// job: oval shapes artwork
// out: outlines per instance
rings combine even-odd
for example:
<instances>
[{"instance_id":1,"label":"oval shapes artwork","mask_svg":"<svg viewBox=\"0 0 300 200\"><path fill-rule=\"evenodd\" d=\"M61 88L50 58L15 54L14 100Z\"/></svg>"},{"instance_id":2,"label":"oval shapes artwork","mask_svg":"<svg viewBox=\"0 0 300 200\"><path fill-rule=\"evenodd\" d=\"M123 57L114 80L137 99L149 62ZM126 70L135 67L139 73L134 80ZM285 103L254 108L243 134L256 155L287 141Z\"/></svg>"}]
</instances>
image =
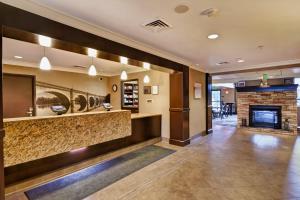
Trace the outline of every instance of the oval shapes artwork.
<instances>
[{"instance_id":1,"label":"oval shapes artwork","mask_svg":"<svg viewBox=\"0 0 300 200\"><path fill-rule=\"evenodd\" d=\"M62 114L69 113L70 111L70 104L71 106L70 99L70 93L67 91L63 91L55 89L51 89L37 86L36 91L36 108L37 116L53 115L57 115L56 114L51 108L51 106L60 106L64 108Z\"/></svg>"}]
</instances>

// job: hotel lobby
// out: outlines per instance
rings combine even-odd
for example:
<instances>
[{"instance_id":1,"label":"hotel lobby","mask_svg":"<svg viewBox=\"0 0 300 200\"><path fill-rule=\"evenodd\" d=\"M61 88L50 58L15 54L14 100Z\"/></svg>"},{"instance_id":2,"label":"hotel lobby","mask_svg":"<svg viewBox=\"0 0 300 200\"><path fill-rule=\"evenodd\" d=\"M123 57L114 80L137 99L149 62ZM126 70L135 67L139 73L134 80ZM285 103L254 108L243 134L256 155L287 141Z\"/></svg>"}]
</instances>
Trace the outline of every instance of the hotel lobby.
<instances>
[{"instance_id":1,"label":"hotel lobby","mask_svg":"<svg viewBox=\"0 0 300 200\"><path fill-rule=\"evenodd\" d=\"M12 200L149 199L199 199L292 200L300 199L300 164L299 160L300 94L298 84L300 76L300 40L298 24L300 15L295 8L300 6L299 2L245 2L245 6L236 0L229 2L193 1L189 2L175 1L98 1L94 0L87 2L77 1L3 0L0 4L1 26L1 84L0 113L2 117L0 124L0 199ZM238 5L244 10L232 10L233 5ZM280 42L286 35L290 35L286 42ZM248 17L255 10L258 16ZM279 13L280 8L290 8Z\"/></svg>"}]
</instances>

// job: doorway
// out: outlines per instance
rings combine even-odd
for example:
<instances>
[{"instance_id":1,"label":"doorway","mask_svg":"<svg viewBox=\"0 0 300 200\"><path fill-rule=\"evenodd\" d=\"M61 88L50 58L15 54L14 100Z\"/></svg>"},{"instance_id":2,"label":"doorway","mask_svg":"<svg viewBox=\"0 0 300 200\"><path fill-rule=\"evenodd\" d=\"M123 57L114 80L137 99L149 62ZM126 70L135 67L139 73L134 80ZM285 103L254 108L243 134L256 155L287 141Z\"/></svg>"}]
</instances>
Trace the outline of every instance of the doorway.
<instances>
[{"instance_id":1,"label":"doorway","mask_svg":"<svg viewBox=\"0 0 300 200\"><path fill-rule=\"evenodd\" d=\"M22 117L35 116L35 76L28 75L12 74L5 73L3 76L3 118L11 118Z\"/></svg>"}]
</instances>

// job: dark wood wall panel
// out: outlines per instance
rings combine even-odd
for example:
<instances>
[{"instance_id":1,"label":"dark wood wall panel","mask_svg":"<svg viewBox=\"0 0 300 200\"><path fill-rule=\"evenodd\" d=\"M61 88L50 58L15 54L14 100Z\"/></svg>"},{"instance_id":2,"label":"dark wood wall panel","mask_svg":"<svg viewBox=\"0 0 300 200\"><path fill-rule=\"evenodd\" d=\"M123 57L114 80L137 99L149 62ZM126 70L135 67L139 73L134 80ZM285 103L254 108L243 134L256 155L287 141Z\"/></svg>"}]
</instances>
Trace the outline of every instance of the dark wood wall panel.
<instances>
[{"instance_id":1,"label":"dark wood wall panel","mask_svg":"<svg viewBox=\"0 0 300 200\"><path fill-rule=\"evenodd\" d=\"M206 134L209 134L213 132L212 125L212 76L210 74L206 74L206 106L207 110L206 117Z\"/></svg>"},{"instance_id":2,"label":"dark wood wall panel","mask_svg":"<svg viewBox=\"0 0 300 200\"><path fill-rule=\"evenodd\" d=\"M175 145L184 146L190 143L189 132L189 94L185 93L189 91L188 85L189 87L189 70L187 71L174 73L170 75L170 134L170 143Z\"/></svg>"}]
</instances>

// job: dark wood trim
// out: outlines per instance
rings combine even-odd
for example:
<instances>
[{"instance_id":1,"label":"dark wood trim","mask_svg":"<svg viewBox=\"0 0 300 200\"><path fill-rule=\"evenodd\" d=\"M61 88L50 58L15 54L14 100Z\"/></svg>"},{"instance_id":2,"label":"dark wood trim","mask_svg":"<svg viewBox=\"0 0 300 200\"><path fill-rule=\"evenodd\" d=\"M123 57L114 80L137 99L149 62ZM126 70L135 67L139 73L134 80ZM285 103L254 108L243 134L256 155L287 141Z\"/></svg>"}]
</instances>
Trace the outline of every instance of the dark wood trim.
<instances>
[{"instance_id":1,"label":"dark wood trim","mask_svg":"<svg viewBox=\"0 0 300 200\"><path fill-rule=\"evenodd\" d=\"M254 72L270 70L276 70L292 68L298 68L300 67L300 63L295 64L284 65L276 66L272 66L268 67L256 68L240 70L231 71L221 72L211 73L212 76L222 75L231 74L245 73L250 72Z\"/></svg>"},{"instance_id":2,"label":"dark wood trim","mask_svg":"<svg viewBox=\"0 0 300 200\"><path fill-rule=\"evenodd\" d=\"M268 87L252 86L240 87L236 87L236 91L239 92L276 92L293 91L297 91L298 85L299 84L291 84L289 85L273 85Z\"/></svg>"},{"instance_id":3,"label":"dark wood trim","mask_svg":"<svg viewBox=\"0 0 300 200\"><path fill-rule=\"evenodd\" d=\"M205 79L206 85L206 134L211 134L213 132L212 125L212 76L210 74L206 73Z\"/></svg>"},{"instance_id":4,"label":"dark wood trim","mask_svg":"<svg viewBox=\"0 0 300 200\"><path fill-rule=\"evenodd\" d=\"M173 145L180 146L182 147L190 144L191 139L190 138L186 140L181 140L171 139L170 138L169 143Z\"/></svg>"},{"instance_id":5,"label":"dark wood trim","mask_svg":"<svg viewBox=\"0 0 300 200\"><path fill-rule=\"evenodd\" d=\"M3 155L4 157L3 148L3 139L5 135L5 132L3 128L3 121L4 120L0 120L0 200L4 200L5 196L4 187L5 187L4 182L4 160ZM0 80L1 89L0 92L0 115L1 119L3 119L3 89L2 91L3 86L2 73L3 72L2 65L2 52L3 54L2 47L3 46L2 43L3 39L2 38L2 33L1 31L0 46L0 67L1 65L0 72L1 77ZM1 20L2 19L0 15L0 22ZM0 27L1 29L2 32L2 27Z\"/></svg>"},{"instance_id":6,"label":"dark wood trim","mask_svg":"<svg viewBox=\"0 0 300 200\"><path fill-rule=\"evenodd\" d=\"M32 161L5 168L5 181L6 185L11 185L18 182L45 174L72 165L104 154L110 152L132 145L149 140L154 138L161 137L161 115L142 118L132 119L132 135L128 137L118 139L90 146L85 149L77 151L63 153Z\"/></svg>"},{"instance_id":7,"label":"dark wood trim","mask_svg":"<svg viewBox=\"0 0 300 200\"><path fill-rule=\"evenodd\" d=\"M3 73L3 75L13 76L22 77L27 77L32 78L32 99L33 111L32 115L33 113L33 116L36 116L36 109L37 111L36 106L36 76L34 75L23 74L7 73Z\"/></svg>"}]
</instances>

